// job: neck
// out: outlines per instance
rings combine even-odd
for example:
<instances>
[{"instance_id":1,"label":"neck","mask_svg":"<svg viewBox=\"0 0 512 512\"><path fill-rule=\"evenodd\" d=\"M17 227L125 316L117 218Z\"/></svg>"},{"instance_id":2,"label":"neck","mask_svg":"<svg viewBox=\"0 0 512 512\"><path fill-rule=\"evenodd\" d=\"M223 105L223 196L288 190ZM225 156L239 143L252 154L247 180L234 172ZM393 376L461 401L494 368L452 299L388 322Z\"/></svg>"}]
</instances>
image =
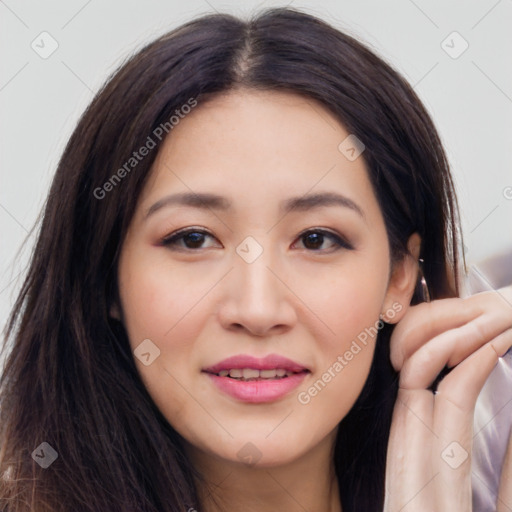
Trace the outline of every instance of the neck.
<instances>
[{"instance_id":1,"label":"neck","mask_svg":"<svg viewBox=\"0 0 512 512\"><path fill-rule=\"evenodd\" d=\"M212 456L187 445L187 449L194 463L202 475L204 481L197 484L203 512L233 512L243 510L247 512L267 512L284 509L288 512L342 512L337 478L335 472L333 458L334 434L326 438L321 444L293 461L279 465L270 465L266 467L253 466Z\"/></svg>"}]
</instances>

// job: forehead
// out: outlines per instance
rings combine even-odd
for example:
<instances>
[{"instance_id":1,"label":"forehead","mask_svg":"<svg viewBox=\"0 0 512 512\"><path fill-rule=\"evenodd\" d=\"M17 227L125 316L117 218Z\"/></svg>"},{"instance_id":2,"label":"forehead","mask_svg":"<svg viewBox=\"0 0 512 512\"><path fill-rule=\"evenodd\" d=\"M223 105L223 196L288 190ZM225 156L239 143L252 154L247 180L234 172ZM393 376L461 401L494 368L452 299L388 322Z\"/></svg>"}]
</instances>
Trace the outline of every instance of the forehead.
<instances>
[{"instance_id":1,"label":"forehead","mask_svg":"<svg viewBox=\"0 0 512 512\"><path fill-rule=\"evenodd\" d=\"M305 157L309 163L320 165L323 160L338 153L338 143L348 135L345 129L332 113L317 101L294 93L237 89L209 99L202 104L200 98L198 106L177 125L163 144L161 154L172 153L182 160L186 158L197 158L197 154L191 150L195 149L215 154L218 159L240 156L247 161L246 166L259 165L263 159L267 162L282 159L291 161L298 156ZM308 150L313 148L318 151L312 153Z\"/></svg>"},{"instance_id":2,"label":"forehead","mask_svg":"<svg viewBox=\"0 0 512 512\"><path fill-rule=\"evenodd\" d=\"M238 89L209 99L201 103L200 97L196 107L179 121L162 144L142 196L143 201L156 198L169 190L183 192L209 192L240 199L245 204L276 201L286 195L298 195L319 190L331 190L351 194L355 200L374 199L363 158L349 159L343 151L345 141L351 135L334 115L319 102L294 93Z\"/></svg>"}]
</instances>

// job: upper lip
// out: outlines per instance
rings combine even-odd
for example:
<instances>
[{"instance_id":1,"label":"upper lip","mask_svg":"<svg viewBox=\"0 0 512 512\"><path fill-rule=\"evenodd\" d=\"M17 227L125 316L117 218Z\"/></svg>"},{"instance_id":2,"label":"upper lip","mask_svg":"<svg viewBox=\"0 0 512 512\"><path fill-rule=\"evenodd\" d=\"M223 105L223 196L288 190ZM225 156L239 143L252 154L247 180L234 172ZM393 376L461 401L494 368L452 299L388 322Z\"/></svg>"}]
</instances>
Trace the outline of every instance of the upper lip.
<instances>
[{"instance_id":1,"label":"upper lip","mask_svg":"<svg viewBox=\"0 0 512 512\"><path fill-rule=\"evenodd\" d=\"M227 358L213 365L203 369L203 371L210 373L218 373L223 370L240 369L248 369L248 368L260 370L283 369L290 372L295 372L310 371L306 367L286 357L275 354L270 354L262 358L258 358L248 355L241 354Z\"/></svg>"}]
</instances>

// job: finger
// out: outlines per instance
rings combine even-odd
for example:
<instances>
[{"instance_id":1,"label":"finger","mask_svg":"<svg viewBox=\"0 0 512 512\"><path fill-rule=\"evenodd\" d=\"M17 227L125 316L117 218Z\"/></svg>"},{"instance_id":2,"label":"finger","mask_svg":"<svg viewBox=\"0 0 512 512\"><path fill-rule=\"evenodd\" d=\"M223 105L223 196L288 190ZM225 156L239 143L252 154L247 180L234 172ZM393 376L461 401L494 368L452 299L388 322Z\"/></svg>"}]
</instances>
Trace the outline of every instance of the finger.
<instances>
[{"instance_id":1,"label":"finger","mask_svg":"<svg viewBox=\"0 0 512 512\"><path fill-rule=\"evenodd\" d=\"M445 366L454 367L488 342L492 342L496 349L497 356L502 356L509 348L512 336L512 330L508 320L496 319L492 317L479 317L475 320L459 328L448 331L427 342L406 360L400 372L400 387L407 389L417 389L429 387Z\"/></svg>"},{"instance_id":2,"label":"finger","mask_svg":"<svg viewBox=\"0 0 512 512\"><path fill-rule=\"evenodd\" d=\"M512 329L509 329L492 340L473 353L453 369L439 384L436 397L441 396L457 405L461 409L468 410L472 412L478 396L485 382L497 363L499 358L505 354L512 345Z\"/></svg>"},{"instance_id":3,"label":"finger","mask_svg":"<svg viewBox=\"0 0 512 512\"><path fill-rule=\"evenodd\" d=\"M455 298L439 300L429 303L424 303L411 307L405 316L394 328L390 346L390 356L392 364L396 371L400 371L404 361L421 346L424 342L452 328L460 327L479 315L480 311L472 307L467 308L462 305L462 299Z\"/></svg>"},{"instance_id":4,"label":"finger","mask_svg":"<svg viewBox=\"0 0 512 512\"><path fill-rule=\"evenodd\" d=\"M512 325L512 295L512 287L498 290L480 293L464 299L455 298L438 300L433 302L412 306L401 322L395 327L391 340L391 361L396 371L400 371L405 359L409 357L423 345L426 341L435 337L448 330L459 328L481 316L486 317L492 314L492 320L500 324L495 330L499 332Z\"/></svg>"},{"instance_id":5,"label":"finger","mask_svg":"<svg viewBox=\"0 0 512 512\"><path fill-rule=\"evenodd\" d=\"M497 347L502 345L502 347L498 352L500 357L504 354L503 350L506 344L506 333L512 329L512 320L492 313L477 318L473 321L455 330L452 340L453 349L447 362L447 367L454 367L485 343L494 340L493 343Z\"/></svg>"},{"instance_id":6,"label":"finger","mask_svg":"<svg viewBox=\"0 0 512 512\"><path fill-rule=\"evenodd\" d=\"M471 457L473 428L473 416L476 400L485 382L498 361L498 355L493 342L489 342L472 354L457 366L441 382L435 396L433 428L437 436L434 445L434 455L438 460L439 475L438 504L439 510L471 510Z\"/></svg>"}]
</instances>

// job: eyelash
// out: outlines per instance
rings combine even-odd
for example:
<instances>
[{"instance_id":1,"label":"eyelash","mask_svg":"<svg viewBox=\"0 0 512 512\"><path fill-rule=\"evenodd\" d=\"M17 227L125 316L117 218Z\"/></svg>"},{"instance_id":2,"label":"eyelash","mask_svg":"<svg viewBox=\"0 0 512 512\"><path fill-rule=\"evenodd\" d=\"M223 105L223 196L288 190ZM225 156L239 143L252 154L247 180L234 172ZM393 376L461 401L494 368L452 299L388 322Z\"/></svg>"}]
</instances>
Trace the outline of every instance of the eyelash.
<instances>
[{"instance_id":1,"label":"eyelash","mask_svg":"<svg viewBox=\"0 0 512 512\"><path fill-rule=\"evenodd\" d=\"M335 248L330 250L314 249L305 249L309 252L321 253L330 252L334 252L342 249L349 250L353 250L354 248L349 242L342 237L328 230L318 228L318 229L311 228L299 234L298 239L301 239L310 234L319 234L330 239L334 242ZM197 248L183 247L179 247L178 242L183 240L186 235L193 233L197 233L215 238L211 234L204 230L196 228L185 228L165 237L161 242L161 245L173 250L182 251L191 251L193 252L204 248L202 247Z\"/></svg>"}]
</instances>

